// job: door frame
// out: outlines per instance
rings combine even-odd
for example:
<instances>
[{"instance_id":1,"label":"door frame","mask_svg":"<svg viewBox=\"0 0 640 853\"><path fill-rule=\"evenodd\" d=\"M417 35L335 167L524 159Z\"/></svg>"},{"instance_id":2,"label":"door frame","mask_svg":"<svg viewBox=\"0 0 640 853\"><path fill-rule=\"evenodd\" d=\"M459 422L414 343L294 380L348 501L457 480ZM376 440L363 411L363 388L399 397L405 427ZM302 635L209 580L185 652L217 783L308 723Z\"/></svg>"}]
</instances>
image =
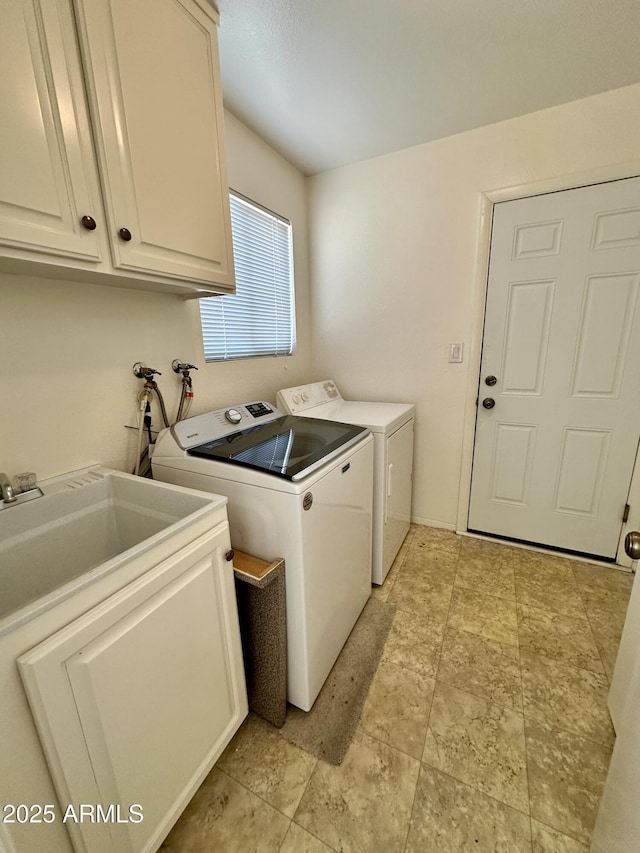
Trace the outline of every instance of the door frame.
<instances>
[{"instance_id":1,"label":"door frame","mask_svg":"<svg viewBox=\"0 0 640 853\"><path fill-rule=\"evenodd\" d=\"M471 339L468 350L467 381L465 400L461 468L456 533L467 534L477 406L478 389L484 328L485 310L488 286L489 261L493 215L493 208L496 203L640 176L640 158L619 164L613 164L579 172L556 176L542 180L484 191L480 192L480 215L473 289ZM617 552L616 564L628 568L632 565L624 550L624 537L629 530L640 529L640 453L631 476L630 495L631 510L628 521L623 526Z\"/></svg>"}]
</instances>

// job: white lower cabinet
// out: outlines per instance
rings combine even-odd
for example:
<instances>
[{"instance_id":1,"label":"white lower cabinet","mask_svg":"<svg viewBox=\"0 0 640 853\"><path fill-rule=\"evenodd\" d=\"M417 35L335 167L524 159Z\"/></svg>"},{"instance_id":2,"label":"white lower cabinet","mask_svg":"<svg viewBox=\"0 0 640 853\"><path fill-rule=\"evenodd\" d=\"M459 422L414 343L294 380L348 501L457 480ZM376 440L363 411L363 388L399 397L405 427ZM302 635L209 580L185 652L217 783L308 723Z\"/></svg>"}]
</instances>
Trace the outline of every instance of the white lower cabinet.
<instances>
[{"instance_id":1,"label":"white lower cabinet","mask_svg":"<svg viewBox=\"0 0 640 853\"><path fill-rule=\"evenodd\" d=\"M232 569L224 554L229 549L227 525L204 535L19 657L19 668L59 800L61 813L75 850L90 853L137 853L155 851L246 715L247 703Z\"/></svg>"}]
</instances>

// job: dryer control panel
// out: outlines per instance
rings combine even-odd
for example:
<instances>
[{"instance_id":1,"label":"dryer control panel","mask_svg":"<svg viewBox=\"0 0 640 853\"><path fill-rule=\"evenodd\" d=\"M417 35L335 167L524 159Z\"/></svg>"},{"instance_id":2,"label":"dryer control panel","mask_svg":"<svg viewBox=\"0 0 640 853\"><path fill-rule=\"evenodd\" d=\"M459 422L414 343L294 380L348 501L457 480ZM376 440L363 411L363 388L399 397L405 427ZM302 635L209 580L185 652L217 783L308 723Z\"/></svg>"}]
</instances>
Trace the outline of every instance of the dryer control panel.
<instances>
[{"instance_id":1,"label":"dryer control panel","mask_svg":"<svg viewBox=\"0 0 640 853\"><path fill-rule=\"evenodd\" d=\"M329 402L343 399L335 383L331 379L280 390L277 395L277 404L280 409L290 414L297 414L308 410L316 406Z\"/></svg>"}]
</instances>

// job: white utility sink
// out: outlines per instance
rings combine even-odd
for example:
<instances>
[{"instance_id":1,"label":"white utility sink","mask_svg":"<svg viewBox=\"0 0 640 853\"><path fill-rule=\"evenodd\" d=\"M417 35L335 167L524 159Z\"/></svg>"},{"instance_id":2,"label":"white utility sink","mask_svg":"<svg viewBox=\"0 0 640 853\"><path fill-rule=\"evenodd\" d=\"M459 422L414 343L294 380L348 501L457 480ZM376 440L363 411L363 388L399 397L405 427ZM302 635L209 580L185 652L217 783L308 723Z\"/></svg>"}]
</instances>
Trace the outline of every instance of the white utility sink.
<instances>
[{"instance_id":1,"label":"white utility sink","mask_svg":"<svg viewBox=\"0 0 640 853\"><path fill-rule=\"evenodd\" d=\"M0 628L7 617L48 596L55 591L73 591L82 583L120 567L129 560L137 557L216 505L225 503L226 499L140 478L103 468L96 467L41 483L44 496L0 511Z\"/></svg>"}]
</instances>

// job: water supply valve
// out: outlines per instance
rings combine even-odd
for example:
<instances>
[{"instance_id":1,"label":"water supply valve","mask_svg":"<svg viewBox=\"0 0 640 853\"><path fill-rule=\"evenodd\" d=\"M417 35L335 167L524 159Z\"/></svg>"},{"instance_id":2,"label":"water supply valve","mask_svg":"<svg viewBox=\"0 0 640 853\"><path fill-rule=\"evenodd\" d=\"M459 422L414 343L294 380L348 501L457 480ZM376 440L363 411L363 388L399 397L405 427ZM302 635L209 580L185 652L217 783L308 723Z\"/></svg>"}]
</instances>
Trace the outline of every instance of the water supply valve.
<instances>
[{"instance_id":1,"label":"water supply valve","mask_svg":"<svg viewBox=\"0 0 640 853\"><path fill-rule=\"evenodd\" d=\"M150 367L148 367L140 362L136 362L133 366L133 373L136 378L147 380L153 377L153 375L162 375L160 371Z\"/></svg>"},{"instance_id":2,"label":"water supply valve","mask_svg":"<svg viewBox=\"0 0 640 853\"><path fill-rule=\"evenodd\" d=\"M186 362L182 362L178 359L174 359L171 364L172 368L175 373L184 373L194 369L197 370L198 368L194 365Z\"/></svg>"}]
</instances>

